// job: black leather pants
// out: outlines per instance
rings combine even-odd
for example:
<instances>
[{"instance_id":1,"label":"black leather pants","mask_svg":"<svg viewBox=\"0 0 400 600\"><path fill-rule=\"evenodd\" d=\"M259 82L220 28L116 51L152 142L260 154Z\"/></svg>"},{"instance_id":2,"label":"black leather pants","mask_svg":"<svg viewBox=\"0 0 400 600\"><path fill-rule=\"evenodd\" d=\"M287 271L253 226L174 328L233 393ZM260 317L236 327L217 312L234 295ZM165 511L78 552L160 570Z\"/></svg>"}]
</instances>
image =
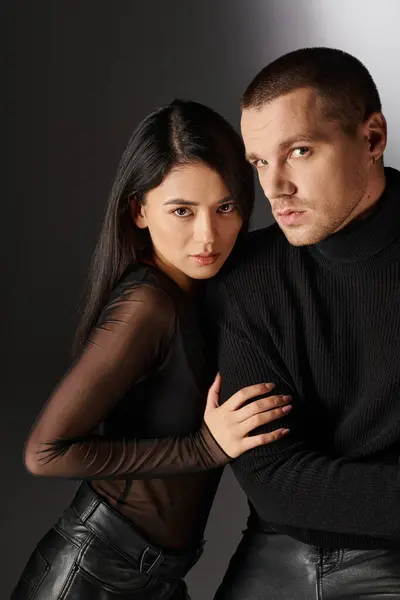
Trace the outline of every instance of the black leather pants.
<instances>
[{"instance_id":1,"label":"black leather pants","mask_svg":"<svg viewBox=\"0 0 400 600\"><path fill-rule=\"evenodd\" d=\"M33 552L11 596L12 600L188 600L189 596L183 578L200 556L203 547L184 552L168 553L147 543L132 525L100 498L85 482L80 487L70 506L50 531L42 538Z\"/></svg>"},{"instance_id":2,"label":"black leather pants","mask_svg":"<svg viewBox=\"0 0 400 600\"><path fill-rule=\"evenodd\" d=\"M353 550L345 549L329 550L307 545L282 534L246 532L238 548L229 565L227 572L214 600L389 600L400 599L400 550Z\"/></svg>"}]
</instances>

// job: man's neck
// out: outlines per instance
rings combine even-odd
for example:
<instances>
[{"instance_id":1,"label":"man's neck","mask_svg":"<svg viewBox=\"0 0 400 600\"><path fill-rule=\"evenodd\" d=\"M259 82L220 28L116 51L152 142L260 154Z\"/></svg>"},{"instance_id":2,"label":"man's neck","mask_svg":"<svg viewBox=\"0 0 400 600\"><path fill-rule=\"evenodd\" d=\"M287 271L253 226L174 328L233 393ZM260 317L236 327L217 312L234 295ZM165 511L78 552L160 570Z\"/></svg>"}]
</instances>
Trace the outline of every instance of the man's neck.
<instances>
[{"instance_id":1,"label":"man's neck","mask_svg":"<svg viewBox=\"0 0 400 600\"><path fill-rule=\"evenodd\" d=\"M386 168L384 173L371 184L359 209L347 225L314 246L316 250L328 260L339 262L351 262L369 259L383 250L400 237L400 172L394 169Z\"/></svg>"},{"instance_id":2,"label":"man's neck","mask_svg":"<svg viewBox=\"0 0 400 600\"><path fill-rule=\"evenodd\" d=\"M375 210L376 206L384 191L386 184L386 179L383 164L375 165L371 171L371 176L367 186L367 188L361 200L350 214L348 217L337 231L339 231L347 226L354 221L365 219Z\"/></svg>"}]
</instances>

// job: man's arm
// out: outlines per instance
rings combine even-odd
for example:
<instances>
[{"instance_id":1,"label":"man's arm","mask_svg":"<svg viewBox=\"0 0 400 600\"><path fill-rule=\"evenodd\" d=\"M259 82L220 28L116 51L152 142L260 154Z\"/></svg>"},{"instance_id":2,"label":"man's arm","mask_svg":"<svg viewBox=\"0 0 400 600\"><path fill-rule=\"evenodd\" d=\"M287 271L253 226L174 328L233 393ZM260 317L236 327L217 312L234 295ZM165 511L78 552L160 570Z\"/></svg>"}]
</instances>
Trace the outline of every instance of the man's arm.
<instances>
[{"instance_id":1,"label":"man's arm","mask_svg":"<svg viewBox=\"0 0 400 600\"><path fill-rule=\"evenodd\" d=\"M262 346L249 339L243 315L234 300L231 288L227 289L222 280L210 286L208 297L208 312L211 319L216 316L218 320L218 352L219 368L222 378L220 401L223 402L239 389L257 382L272 382L277 385L273 393L293 395L293 411L281 422L277 421L265 427L267 431L282 426L290 428L290 433L278 441L250 450L230 464L241 486L261 517L267 521L288 526L344 533L384 537L400 533L400 488L398 458L394 456L386 461L355 462L341 458L332 458L316 451L305 426L301 399L297 398L284 376L280 358L267 332L263 333Z\"/></svg>"}]
</instances>

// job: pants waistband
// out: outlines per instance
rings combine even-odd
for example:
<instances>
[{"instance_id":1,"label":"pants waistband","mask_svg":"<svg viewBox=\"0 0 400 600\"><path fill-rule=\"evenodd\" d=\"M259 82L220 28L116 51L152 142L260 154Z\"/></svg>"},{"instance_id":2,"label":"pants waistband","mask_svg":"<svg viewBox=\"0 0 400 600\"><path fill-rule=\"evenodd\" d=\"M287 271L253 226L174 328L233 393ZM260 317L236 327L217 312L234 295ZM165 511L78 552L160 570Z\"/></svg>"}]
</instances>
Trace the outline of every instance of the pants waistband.
<instances>
[{"instance_id":1,"label":"pants waistband","mask_svg":"<svg viewBox=\"0 0 400 600\"><path fill-rule=\"evenodd\" d=\"M85 481L80 486L70 505L83 523L94 533L103 538L112 546L121 551L139 565L140 572L149 573L157 572L158 575L173 578L179 578L184 577L191 567L197 562L203 552L204 540L197 548L174 552L168 551L149 544L145 538L138 532L132 524L104 501L91 487L89 483Z\"/></svg>"}]
</instances>

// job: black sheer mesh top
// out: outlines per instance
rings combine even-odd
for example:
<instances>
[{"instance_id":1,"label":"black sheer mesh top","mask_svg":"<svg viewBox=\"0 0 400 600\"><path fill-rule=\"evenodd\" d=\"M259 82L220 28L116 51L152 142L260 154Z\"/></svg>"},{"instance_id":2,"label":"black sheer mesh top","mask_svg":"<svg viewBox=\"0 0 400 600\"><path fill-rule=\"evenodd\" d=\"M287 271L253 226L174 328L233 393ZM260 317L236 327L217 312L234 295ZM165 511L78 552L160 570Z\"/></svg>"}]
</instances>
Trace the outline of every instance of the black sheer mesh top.
<instances>
[{"instance_id":1,"label":"black sheer mesh top","mask_svg":"<svg viewBox=\"0 0 400 600\"><path fill-rule=\"evenodd\" d=\"M197 542L201 538L221 474L221 467L230 460L214 439L203 421L207 391L215 375L214 363L209 356L202 336L197 303L167 276L154 267L141 264L128 269L113 292L81 354L55 389L39 417L28 440L29 456L36 456L36 472L46 475L90 480L94 489L122 514L133 522L152 543L171 548L182 548Z\"/></svg>"}]
</instances>

